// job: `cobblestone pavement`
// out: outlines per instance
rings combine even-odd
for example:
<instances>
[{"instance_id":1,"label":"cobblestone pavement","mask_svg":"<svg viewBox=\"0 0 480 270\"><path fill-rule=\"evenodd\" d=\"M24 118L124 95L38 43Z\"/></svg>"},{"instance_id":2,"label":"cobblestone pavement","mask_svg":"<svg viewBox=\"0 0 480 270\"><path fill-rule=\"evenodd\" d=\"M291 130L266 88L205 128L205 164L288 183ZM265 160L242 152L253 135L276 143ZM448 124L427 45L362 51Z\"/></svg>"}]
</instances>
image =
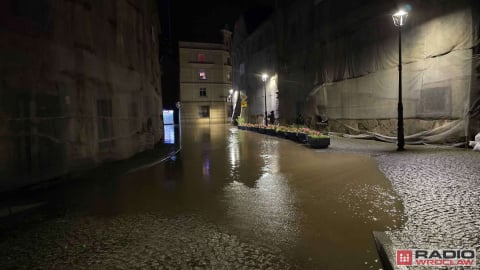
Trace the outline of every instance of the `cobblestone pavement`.
<instances>
[{"instance_id":1,"label":"cobblestone pavement","mask_svg":"<svg viewBox=\"0 0 480 270\"><path fill-rule=\"evenodd\" d=\"M81 215L55 219L43 223L7 239L0 244L1 269L253 269L291 269L277 251L242 242L236 237L223 232L213 224L195 215L180 215L170 217L157 213L142 213L109 217L98 217Z\"/></svg>"},{"instance_id":2,"label":"cobblestone pavement","mask_svg":"<svg viewBox=\"0 0 480 270\"><path fill-rule=\"evenodd\" d=\"M338 137L333 137L331 147L327 150L318 151L357 153L368 154L375 157L381 170L391 182L395 190L403 201L405 218L403 228L388 232L397 248L475 248L480 251L480 153L469 150L448 147L432 146L406 146L407 151L401 152L395 152L396 145L370 140L356 140Z\"/></svg>"}]
</instances>

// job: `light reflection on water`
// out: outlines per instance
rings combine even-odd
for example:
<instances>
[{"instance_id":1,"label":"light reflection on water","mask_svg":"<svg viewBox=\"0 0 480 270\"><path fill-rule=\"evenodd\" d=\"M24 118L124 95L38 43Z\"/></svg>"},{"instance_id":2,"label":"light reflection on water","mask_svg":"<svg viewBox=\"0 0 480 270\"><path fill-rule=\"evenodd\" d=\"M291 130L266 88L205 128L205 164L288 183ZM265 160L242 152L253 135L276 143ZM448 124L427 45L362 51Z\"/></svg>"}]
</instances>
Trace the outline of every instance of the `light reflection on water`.
<instances>
[{"instance_id":1,"label":"light reflection on water","mask_svg":"<svg viewBox=\"0 0 480 270\"><path fill-rule=\"evenodd\" d=\"M234 181L238 180L239 175L238 172L238 168L240 160L239 142L238 137L238 130L234 129L231 129L228 138L228 145L227 147L230 164L230 176Z\"/></svg>"},{"instance_id":2,"label":"light reflection on water","mask_svg":"<svg viewBox=\"0 0 480 270\"><path fill-rule=\"evenodd\" d=\"M227 214L234 226L248 232L250 237L268 237L275 245L286 244L292 244L297 237L296 232L297 226L294 205L294 195L283 174L279 172L279 157L278 140L266 140L261 143L260 154L262 158L263 165L261 169L262 174L258 176L253 187L249 187L235 179L242 176L239 171L240 166L249 166L239 162L238 134L236 130L230 133L228 150L230 154L231 175L235 180L224 187L224 202L227 206Z\"/></svg>"},{"instance_id":3,"label":"light reflection on water","mask_svg":"<svg viewBox=\"0 0 480 270\"><path fill-rule=\"evenodd\" d=\"M175 126L173 125L164 125L164 143L167 144L175 144Z\"/></svg>"}]
</instances>

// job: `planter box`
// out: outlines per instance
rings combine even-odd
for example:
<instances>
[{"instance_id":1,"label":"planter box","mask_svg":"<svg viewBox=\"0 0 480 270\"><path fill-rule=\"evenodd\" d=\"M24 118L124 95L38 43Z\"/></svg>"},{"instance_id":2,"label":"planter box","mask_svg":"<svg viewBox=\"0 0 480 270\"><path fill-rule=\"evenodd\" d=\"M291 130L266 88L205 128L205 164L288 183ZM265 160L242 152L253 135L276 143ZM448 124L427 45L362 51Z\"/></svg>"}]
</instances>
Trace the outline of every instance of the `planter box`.
<instances>
[{"instance_id":1,"label":"planter box","mask_svg":"<svg viewBox=\"0 0 480 270\"><path fill-rule=\"evenodd\" d=\"M300 143L307 143L308 139L308 135L305 133L297 133L297 141Z\"/></svg>"},{"instance_id":2,"label":"planter box","mask_svg":"<svg viewBox=\"0 0 480 270\"><path fill-rule=\"evenodd\" d=\"M291 132L287 131L286 133L285 131L285 137L288 139L295 141L297 141L297 136L296 132Z\"/></svg>"},{"instance_id":3,"label":"planter box","mask_svg":"<svg viewBox=\"0 0 480 270\"><path fill-rule=\"evenodd\" d=\"M265 132L265 134L273 136L277 135L276 134L276 133L275 129L266 129Z\"/></svg>"},{"instance_id":4,"label":"planter box","mask_svg":"<svg viewBox=\"0 0 480 270\"><path fill-rule=\"evenodd\" d=\"M311 147L317 149L323 148L327 148L330 144L330 138L313 138L309 136L308 137L308 143L310 146Z\"/></svg>"},{"instance_id":5,"label":"planter box","mask_svg":"<svg viewBox=\"0 0 480 270\"><path fill-rule=\"evenodd\" d=\"M276 134L276 136L282 138L286 138L286 135L284 131L277 131Z\"/></svg>"}]
</instances>

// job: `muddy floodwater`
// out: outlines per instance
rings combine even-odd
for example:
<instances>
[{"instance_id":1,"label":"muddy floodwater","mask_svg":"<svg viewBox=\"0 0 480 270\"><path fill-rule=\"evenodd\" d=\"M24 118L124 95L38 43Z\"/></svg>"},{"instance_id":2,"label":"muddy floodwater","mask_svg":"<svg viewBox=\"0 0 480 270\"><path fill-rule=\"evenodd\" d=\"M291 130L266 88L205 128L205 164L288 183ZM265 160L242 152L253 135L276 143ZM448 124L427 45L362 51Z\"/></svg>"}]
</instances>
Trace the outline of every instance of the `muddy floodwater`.
<instances>
[{"instance_id":1,"label":"muddy floodwater","mask_svg":"<svg viewBox=\"0 0 480 270\"><path fill-rule=\"evenodd\" d=\"M31 258L39 258L36 263L45 266L80 268L102 268L115 269L122 265L152 269L172 268L247 269L274 267L308 269L381 269L371 232L391 230L402 225L403 209L389 182L379 170L374 160L369 156L344 153L321 152L288 140L238 129L233 126L186 126L181 132L182 148L180 153L163 163L118 177L103 175L96 180L64 187L51 196L57 205L65 205L65 214L10 231L8 235L2 235L1 247L11 249L0 253L1 258L11 266L16 264L35 265L34 259L14 259L16 253L27 254ZM28 238L38 245L43 245L42 256L21 239ZM66 242L73 251L79 244L78 251L64 252ZM105 245L102 257L95 245ZM100 235L108 235L107 239L99 240ZM101 241L114 241L107 245Z\"/></svg>"}]
</instances>

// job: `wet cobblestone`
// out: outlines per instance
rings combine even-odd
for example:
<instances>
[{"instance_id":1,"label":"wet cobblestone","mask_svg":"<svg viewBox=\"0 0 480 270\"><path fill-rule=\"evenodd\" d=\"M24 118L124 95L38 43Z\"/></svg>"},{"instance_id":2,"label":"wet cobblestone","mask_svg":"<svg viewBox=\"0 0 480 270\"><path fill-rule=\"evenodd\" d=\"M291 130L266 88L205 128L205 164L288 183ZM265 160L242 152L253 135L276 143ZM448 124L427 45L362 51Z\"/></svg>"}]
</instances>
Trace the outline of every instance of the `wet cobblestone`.
<instances>
[{"instance_id":1,"label":"wet cobblestone","mask_svg":"<svg viewBox=\"0 0 480 270\"><path fill-rule=\"evenodd\" d=\"M400 152L395 151L396 145L370 140L357 140L338 137L333 137L331 147L323 152L341 152L367 154L373 156L377 161L381 170L391 182L396 192L403 201L405 218L403 227L389 232L395 246L399 248L475 248L480 251L480 153L469 150L437 146L407 146L408 151Z\"/></svg>"},{"instance_id":2,"label":"wet cobblestone","mask_svg":"<svg viewBox=\"0 0 480 270\"><path fill-rule=\"evenodd\" d=\"M216 226L194 215L180 215L169 217L156 213L131 214L112 217L99 217L84 215L53 219L28 230L21 229L21 233L12 232L13 237L5 237L0 243L0 258L2 262L2 269L291 269L287 262L274 250L240 241L237 237L223 232Z\"/></svg>"}]
</instances>

